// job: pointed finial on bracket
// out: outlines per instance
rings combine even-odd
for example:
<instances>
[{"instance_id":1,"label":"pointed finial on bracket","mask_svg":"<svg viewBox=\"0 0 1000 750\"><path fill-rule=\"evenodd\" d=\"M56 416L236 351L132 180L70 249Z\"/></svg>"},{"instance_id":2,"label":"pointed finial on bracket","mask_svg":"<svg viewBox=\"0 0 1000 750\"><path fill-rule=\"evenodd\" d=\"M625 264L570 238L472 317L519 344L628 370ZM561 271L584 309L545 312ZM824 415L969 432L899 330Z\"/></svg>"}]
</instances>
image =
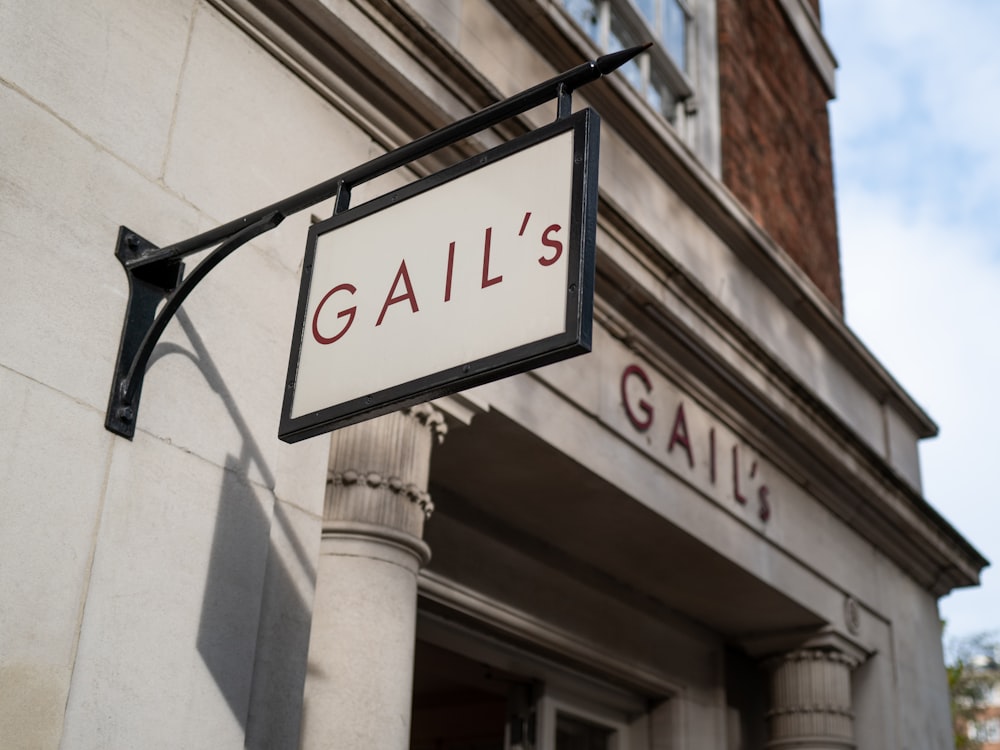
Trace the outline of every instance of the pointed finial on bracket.
<instances>
[{"instance_id":1,"label":"pointed finial on bracket","mask_svg":"<svg viewBox=\"0 0 1000 750\"><path fill-rule=\"evenodd\" d=\"M647 43L604 55L600 57L594 62L601 75L608 75L634 58L644 51L652 46L652 41Z\"/></svg>"}]
</instances>

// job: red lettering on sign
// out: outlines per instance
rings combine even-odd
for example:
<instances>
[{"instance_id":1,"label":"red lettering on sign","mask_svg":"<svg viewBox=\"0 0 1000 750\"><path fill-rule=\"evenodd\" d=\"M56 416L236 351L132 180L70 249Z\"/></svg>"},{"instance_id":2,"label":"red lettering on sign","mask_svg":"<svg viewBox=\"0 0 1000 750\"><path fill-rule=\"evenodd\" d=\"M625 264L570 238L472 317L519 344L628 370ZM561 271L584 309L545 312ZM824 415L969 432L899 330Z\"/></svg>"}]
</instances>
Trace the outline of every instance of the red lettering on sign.
<instances>
[{"instance_id":1,"label":"red lettering on sign","mask_svg":"<svg viewBox=\"0 0 1000 750\"><path fill-rule=\"evenodd\" d=\"M449 245L444 298L444 302L450 301L452 284L455 246L455 242L453 240Z\"/></svg>"},{"instance_id":2,"label":"red lettering on sign","mask_svg":"<svg viewBox=\"0 0 1000 750\"><path fill-rule=\"evenodd\" d=\"M521 227L518 233L518 236L523 236L527 226L529 220L532 212L526 212L523 219Z\"/></svg>"},{"instance_id":3,"label":"red lettering on sign","mask_svg":"<svg viewBox=\"0 0 1000 750\"><path fill-rule=\"evenodd\" d=\"M482 281L481 288L485 288L500 283L503 279L502 274L492 278L489 277L490 256L491 248L492 227L488 227L485 231L485 235L483 259Z\"/></svg>"},{"instance_id":4,"label":"red lettering on sign","mask_svg":"<svg viewBox=\"0 0 1000 750\"><path fill-rule=\"evenodd\" d=\"M683 405L681 402L677 409L667 450L668 453L672 453L674 446L678 444L685 450L688 458L689 465L692 469L694 464L692 448L690 442Z\"/></svg>"},{"instance_id":5,"label":"red lettering on sign","mask_svg":"<svg viewBox=\"0 0 1000 750\"><path fill-rule=\"evenodd\" d=\"M553 224L546 228L542 236L542 245L554 249L554 254L550 259L543 256L538 259L539 264L543 266L549 266L555 263L561 256L563 248L562 242L557 239L552 239L549 237L550 233L560 231L561 226L557 224Z\"/></svg>"},{"instance_id":6,"label":"red lettering on sign","mask_svg":"<svg viewBox=\"0 0 1000 750\"><path fill-rule=\"evenodd\" d=\"M381 325L387 310L389 306L409 299L412 313L418 312L419 310L416 298L411 284L406 266L405 259L401 263L381 311L376 323L376 327ZM406 289L406 293L395 297L391 295L395 292L401 278Z\"/></svg>"},{"instance_id":7,"label":"red lettering on sign","mask_svg":"<svg viewBox=\"0 0 1000 750\"><path fill-rule=\"evenodd\" d=\"M318 343L325 345L334 343L347 333L354 320L357 308L353 306L340 311L337 315L338 319L347 316L348 320L340 331L332 337L325 337L319 332L318 319L323 308L328 299L336 293L340 291L346 291L351 294L355 294L357 290L353 285L345 283L337 286L332 289L321 299L314 313L312 324L312 332L315 339Z\"/></svg>"},{"instance_id":8,"label":"red lettering on sign","mask_svg":"<svg viewBox=\"0 0 1000 750\"><path fill-rule=\"evenodd\" d=\"M628 378L632 376L638 377L645 388L647 394L651 393L652 387L651 383L645 372L637 365L632 364L625 368L620 383L622 401L627 416L632 425L640 432L644 432L652 425L654 414L652 406L643 399L639 400L638 407L645 416L643 420L637 417L629 404L627 393L627 386Z\"/></svg>"}]
</instances>

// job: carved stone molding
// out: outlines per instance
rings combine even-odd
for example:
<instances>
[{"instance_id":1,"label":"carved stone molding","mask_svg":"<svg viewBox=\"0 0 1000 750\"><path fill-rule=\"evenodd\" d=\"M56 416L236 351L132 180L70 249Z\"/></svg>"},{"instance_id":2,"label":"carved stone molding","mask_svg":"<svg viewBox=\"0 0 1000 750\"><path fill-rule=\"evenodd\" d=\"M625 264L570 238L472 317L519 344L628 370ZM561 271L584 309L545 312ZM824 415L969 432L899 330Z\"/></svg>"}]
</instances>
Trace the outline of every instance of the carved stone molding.
<instances>
[{"instance_id":1,"label":"carved stone molding","mask_svg":"<svg viewBox=\"0 0 1000 750\"><path fill-rule=\"evenodd\" d=\"M850 634L856 636L860 634L862 623L862 614L861 607L857 600L850 596L846 596L844 602L844 618L847 629Z\"/></svg>"},{"instance_id":2,"label":"carved stone molding","mask_svg":"<svg viewBox=\"0 0 1000 750\"><path fill-rule=\"evenodd\" d=\"M400 561L397 550L413 557L414 570L427 564L431 558L430 548L423 540L417 539L410 534L386 527L360 522L328 522L321 544L321 555L333 554L361 556L393 562L407 567L405 561ZM376 542L379 549L374 549L368 542Z\"/></svg>"},{"instance_id":3,"label":"carved stone molding","mask_svg":"<svg viewBox=\"0 0 1000 750\"><path fill-rule=\"evenodd\" d=\"M436 440L437 444L442 444L448 431L448 426L445 420L444 414L429 403L422 403L404 410L409 414L416 418L419 422L429 429Z\"/></svg>"},{"instance_id":4,"label":"carved stone molding","mask_svg":"<svg viewBox=\"0 0 1000 750\"><path fill-rule=\"evenodd\" d=\"M376 471L367 472L350 469L341 472L329 471L328 482L333 485L347 487L360 486L376 489L387 489L391 494L405 496L409 501L418 505L423 511L426 519L430 517L434 508L430 495L427 491L422 490L413 483L405 483L399 477L384 477Z\"/></svg>"}]
</instances>

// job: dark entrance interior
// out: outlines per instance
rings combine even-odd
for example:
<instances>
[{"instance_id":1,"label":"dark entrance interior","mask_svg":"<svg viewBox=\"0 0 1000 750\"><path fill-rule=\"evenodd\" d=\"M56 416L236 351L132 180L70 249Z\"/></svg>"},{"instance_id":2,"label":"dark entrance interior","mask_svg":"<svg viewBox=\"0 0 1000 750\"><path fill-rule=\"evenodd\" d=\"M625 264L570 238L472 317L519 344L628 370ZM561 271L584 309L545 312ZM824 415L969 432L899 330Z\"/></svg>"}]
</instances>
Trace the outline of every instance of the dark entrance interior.
<instances>
[{"instance_id":1,"label":"dark entrance interior","mask_svg":"<svg viewBox=\"0 0 1000 750\"><path fill-rule=\"evenodd\" d=\"M517 746L520 734L527 730L532 696L532 685L529 681L418 639L416 645L410 750L504 750L509 733L512 746Z\"/></svg>"}]
</instances>

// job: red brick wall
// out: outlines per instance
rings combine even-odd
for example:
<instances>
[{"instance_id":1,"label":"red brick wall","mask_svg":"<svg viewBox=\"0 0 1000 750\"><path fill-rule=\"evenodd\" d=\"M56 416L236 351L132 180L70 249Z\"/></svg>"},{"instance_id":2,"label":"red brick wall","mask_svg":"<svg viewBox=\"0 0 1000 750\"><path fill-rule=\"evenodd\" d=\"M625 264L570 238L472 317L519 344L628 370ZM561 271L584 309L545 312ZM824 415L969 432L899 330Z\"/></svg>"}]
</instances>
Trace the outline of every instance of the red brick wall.
<instances>
[{"instance_id":1,"label":"red brick wall","mask_svg":"<svg viewBox=\"0 0 1000 750\"><path fill-rule=\"evenodd\" d=\"M718 0L718 15L723 181L769 234L809 276L825 296L842 312L842 295L826 92L819 76L776 0Z\"/></svg>"}]
</instances>

